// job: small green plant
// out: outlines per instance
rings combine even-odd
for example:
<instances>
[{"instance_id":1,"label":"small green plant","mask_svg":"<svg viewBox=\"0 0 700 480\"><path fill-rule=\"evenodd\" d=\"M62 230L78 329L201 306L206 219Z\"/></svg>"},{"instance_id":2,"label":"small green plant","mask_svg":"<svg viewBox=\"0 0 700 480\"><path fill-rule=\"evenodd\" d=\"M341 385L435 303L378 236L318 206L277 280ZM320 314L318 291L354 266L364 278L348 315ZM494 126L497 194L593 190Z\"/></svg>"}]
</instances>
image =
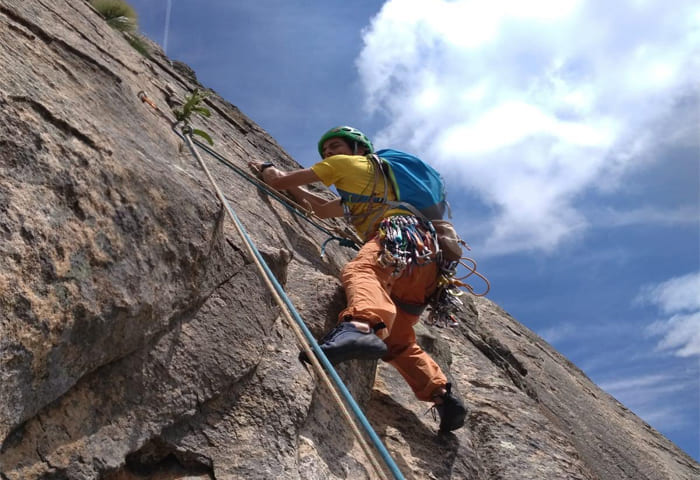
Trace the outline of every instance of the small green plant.
<instances>
[{"instance_id":1,"label":"small green plant","mask_svg":"<svg viewBox=\"0 0 700 480\"><path fill-rule=\"evenodd\" d=\"M207 118L211 116L211 113L209 109L200 105L209 94L198 89L194 89L190 95L185 96L185 102L181 108L174 108L173 112L178 122L183 122L189 125L192 114L197 114ZM209 134L202 130L196 129L192 129L192 133L203 138L211 145L213 145L213 140Z\"/></svg>"},{"instance_id":2,"label":"small green plant","mask_svg":"<svg viewBox=\"0 0 700 480\"><path fill-rule=\"evenodd\" d=\"M136 12L129 4L122 0L91 0L91 5L103 16L110 27L122 32L135 33L138 29L138 18Z\"/></svg>"},{"instance_id":3,"label":"small green plant","mask_svg":"<svg viewBox=\"0 0 700 480\"><path fill-rule=\"evenodd\" d=\"M145 57L150 58L150 50L148 45L144 39L139 36L139 34L130 34L124 33L125 37L129 44L137 51Z\"/></svg>"},{"instance_id":4,"label":"small green plant","mask_svg":"<svg viewBox=\"0 0 700 480\"><path fill-rule=\"evenodd\" d=\"M150 58L151 53L148 45L138 33L138 17L134 9L128 3L123 0L91 0L90 3L106 21L109 26L122 33L129 44L136 50L145 57Z\"/></svg>"}]
</instances>

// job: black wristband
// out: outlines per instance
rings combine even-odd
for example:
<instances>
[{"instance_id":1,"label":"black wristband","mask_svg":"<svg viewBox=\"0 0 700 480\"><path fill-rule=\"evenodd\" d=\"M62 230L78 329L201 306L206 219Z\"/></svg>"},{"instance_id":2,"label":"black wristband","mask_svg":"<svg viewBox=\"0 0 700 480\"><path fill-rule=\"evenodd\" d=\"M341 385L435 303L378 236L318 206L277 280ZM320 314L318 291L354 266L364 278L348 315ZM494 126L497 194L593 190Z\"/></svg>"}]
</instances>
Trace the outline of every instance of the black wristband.
<instances>
[{"instance_id":1,"label":"black wristband","mask_svg":"<svg viewBox=\"0 0 700 480\"><path fill-rule=\"evenodd\" d=\"M270 167L274 167L274 164L271 162L265 162L261 164L259 171L261 173L266 169Z\"/></svg>"}]
</instances>

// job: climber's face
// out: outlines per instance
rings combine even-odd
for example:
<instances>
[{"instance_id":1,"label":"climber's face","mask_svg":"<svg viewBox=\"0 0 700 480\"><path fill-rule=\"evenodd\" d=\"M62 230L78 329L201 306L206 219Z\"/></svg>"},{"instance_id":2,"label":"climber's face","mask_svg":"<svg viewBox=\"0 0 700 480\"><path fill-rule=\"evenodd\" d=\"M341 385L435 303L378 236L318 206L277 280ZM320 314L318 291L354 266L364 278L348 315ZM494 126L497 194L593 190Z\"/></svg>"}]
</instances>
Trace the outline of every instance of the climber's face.
<instances>
[{"instance_id":1,"label":"climber's face","mask_svg":"<svg viewBox=\"0 0 700 480\"><path fill-rule=\"evenodd\" d=\"M352 149L344 139L340 138L331 138L323 143L322 149L323 157L324 159L334 155L344 154L345 155L354 155Z\"/></svg>"}]
</instances>

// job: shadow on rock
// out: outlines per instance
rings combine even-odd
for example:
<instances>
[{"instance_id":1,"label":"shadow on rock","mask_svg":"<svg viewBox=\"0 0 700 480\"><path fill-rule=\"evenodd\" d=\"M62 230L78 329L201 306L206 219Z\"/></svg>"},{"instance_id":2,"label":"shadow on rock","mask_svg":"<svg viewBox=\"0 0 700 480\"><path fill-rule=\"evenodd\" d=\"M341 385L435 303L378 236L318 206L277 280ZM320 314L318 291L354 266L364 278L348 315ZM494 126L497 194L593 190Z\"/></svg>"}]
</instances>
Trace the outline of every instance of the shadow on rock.
<instances>
[{"instance_id":1,"label":"shadow on rock","mask_svg":"<svg viewBox=\"0 0 700 480\"><path fill-rule=\"evenodd\" d=\"M437 433L437 423L434 430L425 424L425 416L421 417L394 400L391 396L380 393L375 390L368 409L368 416L377 433L383 440L387 448L404 475L408 478L419 478L411 476L411 471L420 470L422 475L429 471L432 476L428 478L445 479L450 478L460 446L459 438L453 433ZM431 414L426 410L426 416Z\"/></svg>"}]
</instances>

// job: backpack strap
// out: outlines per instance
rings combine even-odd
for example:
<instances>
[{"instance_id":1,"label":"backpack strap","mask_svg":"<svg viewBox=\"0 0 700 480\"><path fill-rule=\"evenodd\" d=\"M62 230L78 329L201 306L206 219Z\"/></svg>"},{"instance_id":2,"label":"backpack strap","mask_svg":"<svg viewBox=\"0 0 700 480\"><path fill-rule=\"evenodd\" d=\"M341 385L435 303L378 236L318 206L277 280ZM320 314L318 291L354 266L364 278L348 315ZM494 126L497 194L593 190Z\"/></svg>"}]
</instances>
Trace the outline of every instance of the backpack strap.
<instances>
[{"instance_id":1,"label":"backpack strap","mask_svg":"<svg viewBox=\"0 0 700 480\"><path fill-rule=\"evenodd\" d=\"M426 221L431 220L425 216L425 215L412 205L408 203L399 201L395 201L387 200L385 203L393 208L401 208L405 210L409 211L414 215L419 218Z\"/></svg>"},{"instance_id":2,"label":"backpack strap","mask_svg":"<svg viewBox=\"0 0 700 480\"><path fill-rule=\"evenodd\" d=\"M422 211L410 203L401 200L398 185L392 169L388 162L380 157L376 154L369 154L372 158L375 169L379 171L384 178L385 187L390 184L396 200L388 200L385 195L383 202L387 204L390 208L400 208L406 210L420 219L428 221L437 218L443 218L446 209L448 214L448 219L452 218L451 206L446 199L432 207L429 207L426 211Z\"/></svg>"},{"instance_id":3,"label":"backpack strap","mask_svg":"<svg viewBox=\"0 0 700 480\"><path fill-rule=\"evenodd\" d=\"M410 212L417 217L423 220L429 220L426 216L415 207L409 203L398 200L388 200L387 192L388 186L391 186L395 198L399 198L397 183L389 164L376 154L368 155L375 169L375 172L379 172L383 178L385 189L385 194L382 202L392 208L401 208Z\"/></svg>"},{"instance_id":4,"label":"backpack strap","mask_svg":"<svg viewBox=\"0 0 700 480\"><path fill-rule=\"evenodd\" d=\"M346 216L350 217L349 210L346 203L356 203L383 204L382 208L376 208L374 212L369 208L367 213L363 215L364 218L355 218L358 223L367 220L370 228L390 209L402 209L422 220L429 222L430 218L413 205L399 199L397 182L389 164L375 153L365 155L374 171L374 182L371 195L356 194L337 189L340 196ZM388 195L389 187L394 192L394 196L398 200L389 200ZM383 195L377 195L377 186L383 184ZM365 236L368 232L364 232Z\"/></svg>"},{"instance_id":5,"label":"backpack strap","mask_svg":"<svg viewBox=\"0 0 700 480\"><path fill-rule=\"evenodd\" d=\"M383 204L382 208L377 208L375 213L370 218L368 209L368 216L369 220L367 224L370 229L377 221L381 219L388 209L389 202L388 197L389 182L386 174L384 170L383 161L375 154L368 154L367 157L374 170L375 187L381 179L384 188L382 197L376 196L370 197L367 202L370 203L379 203ZM395 185L391 185L391 188L395 190ZM373 188L373 194L376 192ZM367 232L365 232L366 237Z\"/></svg>"},{"instance_id":6,"label":"backpack strap","mask_svg":"<svg viewBox=\"0 0 700 480\"><path fill-rule=\"evenodd\" d=\"M389 208L387 204L388 187L387 180L382 168L380 159L376 155L370 154L366 156L373 169L373 178L371 192L369 195L353 193L336 188L341 198L341 204L343 208L346 219L352 223L357 224L367 222L368 228L375 224L384 214ZM357 215L352 214L349 207L349 203L358 203L377 204L375 209L369 207L365 213ZM380 196L377 192L377 186L383 183L384 194ZM359 232L363 237L367 237L368 231L363 232Z\"/></svg>"}]
</instances>

